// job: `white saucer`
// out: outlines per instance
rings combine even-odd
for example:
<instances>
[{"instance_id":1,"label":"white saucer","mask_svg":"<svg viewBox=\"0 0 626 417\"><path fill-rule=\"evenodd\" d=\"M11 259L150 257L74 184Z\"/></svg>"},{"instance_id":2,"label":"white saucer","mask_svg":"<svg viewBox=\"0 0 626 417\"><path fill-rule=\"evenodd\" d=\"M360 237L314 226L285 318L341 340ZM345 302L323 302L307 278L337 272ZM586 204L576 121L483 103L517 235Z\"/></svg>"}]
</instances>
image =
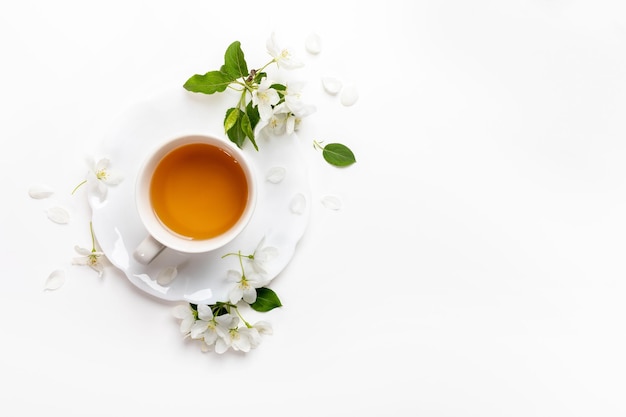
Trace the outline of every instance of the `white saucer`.
<instances>
[{"instance_id":1,"label":"white saucer","mask_svg":"<svg viewBox=\"0 0 626 417\"><path fill-rule=\"evenodd\" d=\"M259 181L258 200L254 214L247 228L232 242L223 248L206 254L188 255L165 249L150 265L144 266L133 259L132 252L147 233L140 221L135 207L134 194L135 180L139 167L150 150L169 138L190 134L215 135L222 131L224 112L232 104L222 98L191 93L185 90L181 87L158 95L129 109L114 125L102 144L102 156L111 159L110 170L125 177L119 185L109 187L105 201L89 197L93 213L92 217L94 232L100 247L112 264L123 271L131 282L145 292L160 299L205 304L226 300L233 283L226 280L228 269L240 271L239 259L235 256L221 257L228 253L241 251L243 255L252 254L263 238L264 245L276 248L279 254L265 265L265 279L272 280L286 267L293 255L297 244L306 229L310 215L310 184L300 142L297 136L289 135L258 140L258 153L247 141L243 151L250 156ZM156 282L159 271L175 265L178 272L176 278L166 286ZM284 168L284 176L280 182L267 180L268 175L278 167ZM253 272L248 265L246 273ZM226 139L225 134L216 135Z\"/></svg>"}]
</instances>

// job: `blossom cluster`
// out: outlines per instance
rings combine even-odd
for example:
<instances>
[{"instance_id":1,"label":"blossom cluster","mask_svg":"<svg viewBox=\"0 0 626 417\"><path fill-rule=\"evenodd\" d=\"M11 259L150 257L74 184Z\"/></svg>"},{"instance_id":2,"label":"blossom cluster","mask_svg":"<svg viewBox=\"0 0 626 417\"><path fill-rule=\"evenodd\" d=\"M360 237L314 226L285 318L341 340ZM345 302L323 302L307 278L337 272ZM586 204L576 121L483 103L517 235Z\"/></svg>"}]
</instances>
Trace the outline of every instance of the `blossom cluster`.
<instances>
[{"instance_id":1,"label":"blossom cluster","mask_svg":"<svg viewBox=\"0 0 626 417\"><path fill-rule=\"evenodd\" d=\"M223 353L230 349L237 351L247 352L261 344L262 335L272 334L272 328L270 324L264 321L260 321L252 325L242 320L236 306L224 304L213 306L199 304L195 307L190 304L183 304L175 307L173 311L174 316L181 320L180 327L181 332L192 339L201 341L201 348L203 352L214 351L219 354ZM217 311L224 309L236 310L236 314L230 313L218 315ZM241 321L245 322L243 326L239 326Z\"/></svg>"},{"instance_id":2,"label":"blossom cluster","mask_svg":"<svg viewBox=\"0 0 626 417\"><path fill-rule=\"evenodd\" d=\"M251 255L243 255L239 252L226 254L222 257L237 256L241 270L227 270L227 280L233 284L228 294L228 302L218 302L212 305L200 304L184 304L176 306L171 313L181 321L180 328L185 337L201 341L202 352L213 351L220 354L230 349L237 351L247 352L261 343L261 336L272 334L272 326L263 320L252 325L243 319L238 304L248 305L258 311L268 311L281 305L280 301L274 292L265 286L269 281L265 278L267 271L267 262L279 254L277 249L266 245L263 237ZM252 270L247 274L244 265L244 258ZM260 291L264 296L263 300L257 299Z\"/></svg>"}]
</instances>

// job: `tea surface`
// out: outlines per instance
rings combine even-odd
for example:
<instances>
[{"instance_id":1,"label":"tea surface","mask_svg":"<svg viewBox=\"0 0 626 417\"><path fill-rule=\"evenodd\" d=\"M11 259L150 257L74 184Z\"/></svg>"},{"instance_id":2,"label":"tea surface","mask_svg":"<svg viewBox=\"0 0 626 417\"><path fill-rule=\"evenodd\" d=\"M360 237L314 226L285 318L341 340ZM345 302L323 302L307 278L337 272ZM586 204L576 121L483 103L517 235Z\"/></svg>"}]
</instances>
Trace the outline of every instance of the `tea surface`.
<instances>
[{"instance_id":1,"label":"tea surface","mask_svg":"<svg viewBox=\"0 0 626 417\"><path fill-rule=\"evenodd\" d=\"M176 234L195 240L209 239L225 232L233 226L241 216L247 203L248 185L242 167L230 154L212 145L200 143L195 143L182 146L165 155L154 171L150 186L150 197L155 214L164 225Z\"/></svg>"}]
</instances>

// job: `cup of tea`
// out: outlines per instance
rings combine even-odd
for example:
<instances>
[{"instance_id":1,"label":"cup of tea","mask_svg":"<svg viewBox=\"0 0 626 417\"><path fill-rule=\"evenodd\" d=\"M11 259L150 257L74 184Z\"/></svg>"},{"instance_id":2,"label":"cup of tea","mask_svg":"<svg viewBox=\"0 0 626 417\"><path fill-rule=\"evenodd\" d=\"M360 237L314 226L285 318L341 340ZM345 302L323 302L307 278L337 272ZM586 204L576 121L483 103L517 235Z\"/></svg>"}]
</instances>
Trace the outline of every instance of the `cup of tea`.
<instances>
[{"instance_id":1,"label":"cup of tea","mask_svg":"<svg viewBox=\"0 0 626 417\"><path fill-rule=\"evenodd\" d=\"M219 248L230 242L242 232L249 222L255 209L257 194L256 179L249 161L241 150L230 142L213 136L197 135L188 135L172 139L157 147L147 158L139 170L136 183L136 205L140 219L147 230L147 235L134 251L134 259L143 264L149 264L165 247L184 253L205 253Z\"/></svg>"}]
</instances>

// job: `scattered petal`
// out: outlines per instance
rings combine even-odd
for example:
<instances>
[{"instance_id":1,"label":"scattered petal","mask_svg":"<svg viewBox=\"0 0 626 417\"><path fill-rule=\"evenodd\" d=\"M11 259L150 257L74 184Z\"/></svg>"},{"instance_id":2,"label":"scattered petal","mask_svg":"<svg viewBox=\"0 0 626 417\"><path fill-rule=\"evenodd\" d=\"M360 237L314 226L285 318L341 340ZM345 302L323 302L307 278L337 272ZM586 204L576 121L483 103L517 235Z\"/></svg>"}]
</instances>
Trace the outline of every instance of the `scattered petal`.
<instances>
[{"instance_id":1,"label":"scattered petal","mask_svg":"<svg viewBox=\"0 0 626 417\"><path fill-rule=\"evenodd\" d=\"M328 94L335 95L340 92L343 85L342 83L339 79L332 77L327 77L329 76L325 77L322 77L322 84L324 89Z\"/></svg>"},{"instance_id":2,"label":"scattered petal","mask_svg":"<svg viewBox=\"0 0 626 417\"><path fill-rule=\"evenodd\" d=\"M45 291L53 291L58 289L65 284L65 271L61 270L55 270L50 274L46 280L44 288Z\"/></svg>"},{"instance_id":3,"label":"scattered petal","mask_svg":"<svg viewBox=\"0 0 626 417\"><path fill-rule=\"evenodd\" d=\"M303 194L299 193L293 197L293 198L291 202L290 208L293 213L296 214L302 214L305 212L306 206L306 200Z\"/></svg>"},{"instance_id":4,"label":"scattered petal","mask_svg":"<svg viewBox=\"0 0 626 417\"><path fill-rule=\"evenodd\" d=\"M54 191L48 187L44 185L33 185L29 190L29 194L31 198L36 199L44 199L50 197L53 193L54 195Z\"/></svg>"},{"instance_id":5,"label":"scattered petal","mask_svg":"<svg viewBox=\"0 0 626 417\"><path fill-rule=\"evenodd\" d=\"M281 182L284 178L286 174L286 169L282 167L272 167L268 172L266 176L266 180L271 183L276 184Z\"/></svg>"},{"instance_id":6,"label":"scattered petal","mask_svg":"<svg viewBox=\"0 0 626 417\"><path fill-rule=\"evenodd\" d=\"M64 208L58 207L52 207L45 211L49 219L54 222L60 224L65 224L69 222L70 216L68 212Z\"/></svg>"},{"instance_id":7,"label":"scattered petal","mask_svg":"<svg viewBox=\"0 0 626 417\"><path fill-rule=\"evenodd\" d=\"M322 198L322 203L325 208L336 211L341 209L342 205L342 203L340 199L336 196L333 196L329 195Z\"/></svg>"},{"instance_id":8,"label":"scattered petal","mask_svg":"<svg viewBox=\"0 0 626 417\"><path fill-rule=\"evenodd\" d=\"M321 51L321 41L320 37L316 34L312 32L307 38L305 42L305 47L308 52L312 54L319 54Z\"/></svg>"},{"instance_id":9,"label":"scattered petal","mask_svg":"<svg viewBox=\"0 0 626 417\"><path fill-rule=\"evenodd\" d=\"M169 284L176 278L177 274L177 269L175 266L171 266L163 269L158 273L157 278L157 283L161 285L167 285Z\"/></svg>"},{"instance_id":10,"label":"scattered petal","mask_svg":"<svg viewBox=\"0 0 626 417\"><path fill-rule=\"evenodd\" d=\"M359 96L355 84L349 84L342 89L341 94L340 100L342 105L347 106L351 106L357 102Z\"/></svg>"}]
</instances>

